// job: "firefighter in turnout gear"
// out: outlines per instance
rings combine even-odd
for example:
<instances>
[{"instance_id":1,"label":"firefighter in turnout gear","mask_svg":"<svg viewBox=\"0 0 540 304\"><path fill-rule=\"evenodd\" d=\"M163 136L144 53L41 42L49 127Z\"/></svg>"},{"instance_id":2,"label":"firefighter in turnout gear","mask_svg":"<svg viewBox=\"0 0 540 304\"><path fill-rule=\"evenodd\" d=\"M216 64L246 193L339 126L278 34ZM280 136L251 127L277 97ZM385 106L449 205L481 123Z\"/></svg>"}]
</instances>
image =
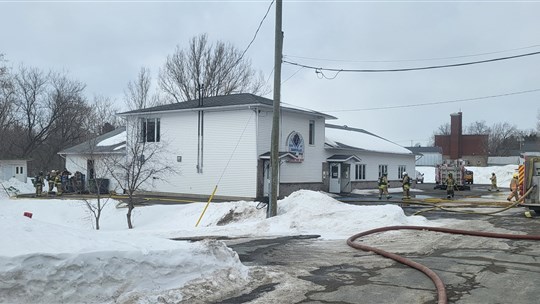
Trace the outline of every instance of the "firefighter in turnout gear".
<instances>
[{"instance_id":1,"label":"firefighter in turnout gear","mask_svg":"<svg viewBox=\"0 0 540 304\"><path fill-rule=\"evenodd\" d=\"M454 197L454 190L456 185L452 173L448 173L448 176L445 181L447 193L447 198L449 199Z\"/></svg>"},{"instance_id":2,"label":"firefighter in turnout gear","mask_svg":"<svg viewBox=\"0 0 540 304\"><path fill-rule=\"evenodd\" d=\"M378 183L379 191L379 201L380 199L381 201L383 193L385 195L387 199L390 199L391 197L388 192L388 189L389 185L387 177L387 173L383 173L383 174L379 179Z\"/></svg>"},{"instance_id":3,"label":"firefighter in turnout gear","mask_svg":"<svg viewBox=\"0 0 540 304\"><path fill-rule=\"evenodd\" d=\"M55 170L51 170L49 174L48 174L46 178L48 185L48 194L52 193L53 192L55 177L56 179L56 172Z\"/></svg>"},{"instance_id":4,"label":"firefighter in turnout gear","mask_svg":"<svg viewBox=\"0 0 540 304\"><path fill-rule=\"evenodd\" d=\"M519 199L519 195L518 191L519 187L519 179L518 181L519 176L518 173L514 173L513 176L513 177L510 183L510 188L511 192L507 199L509 201L511 201L515 196L515 200L518 201Z\"/></svg>"},{"instance_id":5,"label":"firefighter in turnout gear","mask_svg":"<svg viewBox=\"0 0 540 304\"><path fill-rule=\"evenodd\" d=\"M497 178L494 172L493 171L491 178L490 176L491 186L488 190L489 191L496 190L494 191L499 191L499 189L497 185Z\"/></svg>"},{"instance_id":6,"label":"firefighter in turnout gear","mask_svg":"<svg viewBox=\"0 0 540 304\"><path fill-rule=\"evenodd\" d=\"M57 190L56 195L58 196L62 195L62 179L61 175L57 174L54 180L54 184Z\"/></svg>"},{"instance_id":7,"label":"firefighter in turnout gear","mask_svg":"<svg viewBox=\"0 0 540 304\"><path fill-rule=\"evenodd\" d=\"M410 179L407 173L408 172L403 172L402 184L403 194L403 198L406 199L410 199L410 192L409 194L410 188Z\"/></svg>"},{"instance_id":8,"label":"firefighter in turnout gear","mask_svg":"<svg viewBox=\"0 0 540 304\"><path fill-rule=\"evenodd\" d=\"M36 189L36 197L40 197L42 195L44 180L43 172L41 171L34 179L34 185Z\"/></svg>"}]
</instances>

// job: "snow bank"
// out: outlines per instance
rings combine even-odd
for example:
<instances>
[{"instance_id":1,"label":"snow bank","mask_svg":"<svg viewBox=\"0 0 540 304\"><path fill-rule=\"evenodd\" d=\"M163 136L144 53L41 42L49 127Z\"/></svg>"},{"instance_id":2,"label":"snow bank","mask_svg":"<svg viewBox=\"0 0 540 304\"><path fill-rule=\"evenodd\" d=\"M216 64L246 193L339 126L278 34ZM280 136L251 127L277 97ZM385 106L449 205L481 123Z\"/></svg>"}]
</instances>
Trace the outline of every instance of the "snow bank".
<instances>
[{"instance_id":1,"label":"snow bank","mask_svg":"<svg viewBox=\"0 0 540 304\"><path fill-rule=\"evenodd\" d=\"M249 269L241 264L237 254L220 241L189 242L168 240L173 237L223 236L228 237L267 237L304 234L319 235L327 239L344 239L363 230L392 225L435 225L420 216L406 216L400 208L394 205L380 206L357 206L342 203L320 192L299 191L278 202L278 215L267 220L265 209L257 209L257 202L241 201L210 204L199 226L195 225L207 203L145 206L135 208L133 214L134 230L126 229L126 209L117 207L118 200L109 200L103 210L99 231L93 230L92 219L82 201L66 199L16 199L5 196L0 197L0 295L0 303L173 303L198 297L206 300L240 290L250 281ZM6 184L27 192L33 192L33 186L9 180ZM32 212L32 219L22 215L26 212Z\"/></svg>"},{"instance_id":2,"label":"snow bank","mask_svg":"<svg viewBox=\"0 0 540 304\"><path fill-rule=\"evenodd\" d=\"M504 166L482 167L477 167L467 166L466 169L474 172L474 184L484 184L488 185L491 184L490 178L492 173L496 174L499 187L508 187L513 174L517 172L518 166L516 165L508 165ZM416 170L424 174L424 182L429 183L435 183L435 167L427 166L417 166Z\"/></svg>"}]
</instances>

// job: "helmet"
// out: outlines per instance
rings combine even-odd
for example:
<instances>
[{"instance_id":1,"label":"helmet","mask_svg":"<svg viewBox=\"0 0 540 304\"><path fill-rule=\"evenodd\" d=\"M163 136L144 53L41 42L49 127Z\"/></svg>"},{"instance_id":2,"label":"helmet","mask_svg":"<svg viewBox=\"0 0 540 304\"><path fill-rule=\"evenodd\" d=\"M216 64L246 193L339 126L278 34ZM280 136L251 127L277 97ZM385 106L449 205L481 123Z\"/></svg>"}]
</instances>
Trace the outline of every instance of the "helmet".
<instances>
[{"instance_id":1,"label":"helmet","mask_svg":"<svg viewBox=\"0 0 540 304\"><path fill-rule=\"evenodd\" d=\"M385 171L385 173L383 173L383 176L387 176L388 175Z\"/></svg>"},{"instance_id":2,"label":"helmet","mask_svg":"<svg viewBox=\"0 0 540 304\"><path fill-rule=\"evenodd\" d=\"M494 171L492 174L493 175L495 175Z\"/></svg>"},{"instance_id":3,"label":"helmet","mask_svg":"<svg viewBox=\"0 0 540 304\"><path fill-rule=\"evenodd\" d=\"M403 172L403 175L408 175L407 172Z\"/></svg>"},{"instance_id":4,"label":"helmet","mask_svg":"<svg viewBox=\"0 0 540 304\"><path fill-rule=\"evenodd\" d=\"M448 173L448 176L451 177L454 175L452 173Z\"/></svg>"},{"instance_id":5,"label":"helmet","mask_svg":"<svg viewBox=\"0 0 540 304\"><path fill-rule=\"evenodd\" d=\"M43 175L44 174L42 170L41 172L40 170L39 175Z\"/></svg>"},{"instance_id":6,"label":"helmet","mask_svg":"<svg viewBox=\"0 0 540 304\"><path fill-rule=\"evenodd\" d=\"M514 173L513 176L513 178L518 178L519 176L519 174L518 173Z\"/></svg>"}]
</instances>

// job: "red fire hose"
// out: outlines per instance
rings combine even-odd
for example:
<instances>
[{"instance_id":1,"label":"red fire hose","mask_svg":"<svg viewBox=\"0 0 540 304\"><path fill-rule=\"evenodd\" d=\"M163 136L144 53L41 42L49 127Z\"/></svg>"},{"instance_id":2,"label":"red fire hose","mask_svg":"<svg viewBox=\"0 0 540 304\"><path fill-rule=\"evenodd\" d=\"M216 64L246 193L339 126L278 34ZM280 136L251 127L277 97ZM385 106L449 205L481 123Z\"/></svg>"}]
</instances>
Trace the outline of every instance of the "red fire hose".
<instances>
[{"instance_id":1,"label":"red fire hose","mask_svg":"<svg viewBox=\"0 0 540 304\"><path fill-rule=\"evenodd\" d=\"M439 304L446 304L448 300L446 293L445 285L436 273L427 267L421 264L408 259L396 254L385 251L380 249L355 242L358 239L364 236L385 231L398 230L421 230L448 233L475 236L510 239L531 240L540 240L540 235L524 235L508 234L485 232L470 231L464 230L423 226L389 226L387 227L377 228L353 235L347 240L347 244L351 247L365 251L370 251L394 260L398 262L416 269L422 272L430 278L436 286Z\"/></svg>"}]
</instances>

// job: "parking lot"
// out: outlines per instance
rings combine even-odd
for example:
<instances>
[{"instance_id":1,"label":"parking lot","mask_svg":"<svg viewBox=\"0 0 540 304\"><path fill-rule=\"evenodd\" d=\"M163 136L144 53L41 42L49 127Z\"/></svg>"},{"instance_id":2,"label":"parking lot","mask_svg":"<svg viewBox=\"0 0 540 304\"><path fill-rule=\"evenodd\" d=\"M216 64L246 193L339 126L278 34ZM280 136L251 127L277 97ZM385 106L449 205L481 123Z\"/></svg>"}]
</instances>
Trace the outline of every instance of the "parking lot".
<instances>
[{"instance_id":1,"label":"parking lot","mask_svg":"<svg viewBox=\"0 0 540 304\"><path fill-rule=\"evenodd\" d=\"M298 236L273 239L241 240L228 240L227 244L237 252L245 265L252 266L256 275L256 268L263 268L273 276L263 275L246 288L245 294L225 299L220 303L437 303L437 292L431 280L422 273L398 263L368 252L359 251L348 246L345 240L323 240L313 236ZM540 267L540 241L531 241L487 238L423 231L384 232L379 235L366 237L361 242L404 256L424 265L435 271L445 284L449 303L536 303L538 299L537 286ZM524 207L516 207L492 216L447 212L435 210L423 214L426 218L444 223L445 227L468 230L516 234L540 235L540 223L537 218L530 219L523 216ZM472 191L458 194L466 197L481 197L489 194L484 186L475 186ZM348 197L349 203L368 204L371 199L372 204L380 203L375 197L359 196L355 203ZM431 192L433 185L424 184L422 196L434 196L445 192ZM416 206L402 207L405 213L411 215L420 209ZM477 211L488 211L494 208L477 207ZM504 200L504 188L500 194Z\"/></svg>"}]
</instances>

